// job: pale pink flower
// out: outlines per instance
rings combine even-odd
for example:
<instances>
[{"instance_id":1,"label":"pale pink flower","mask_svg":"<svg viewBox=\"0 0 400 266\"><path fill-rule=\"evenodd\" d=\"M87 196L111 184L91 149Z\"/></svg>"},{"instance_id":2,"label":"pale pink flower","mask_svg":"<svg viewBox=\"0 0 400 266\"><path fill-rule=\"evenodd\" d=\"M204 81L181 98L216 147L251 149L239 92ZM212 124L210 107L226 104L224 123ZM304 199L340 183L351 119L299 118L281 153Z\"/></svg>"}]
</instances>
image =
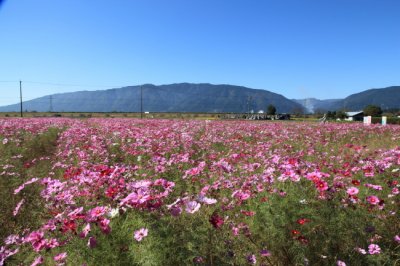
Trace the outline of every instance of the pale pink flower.
<instances>
[{"instance_id":1,"label":"pale pink flower","mask_svg":"<svg viewBox=\"0 0 400 266\"><path fill-rule=\"evenodd\" d=\"M395 235L394 237L394 241L395 241L400 244L400 236L399 235Z\"/></svg>"},{"instance_id":2,"label":"pale pink flower","mask_svg":"<svg viewBox=\"0 0 400 266\"><path fill-rule=\"evenodd\" d=\"M23 190L25 186L33 183L39 180L39 178L33 178L29 180L21 185L16 189L14 191L14 195L18 194L21 190Z\"/></svg>"},{"instance_id":3,"label":"pale pink flower","mask_svg":"<svg viewBox=\"0 0 400 266\"><path fill-rule=\"evenodd\" d=\"M351 196L355 195L359 193L359 189L355 187L352 187L348 188L346 192L347 192L347 194Z\"/></svg>"},{"instance_id":4,"label":"pale pink flower","mask_svg":"<svg viewBox=\"0 0 400 266\"><path fill-rule=\"evenodd\" d=\"M342 261L338 260L337 262L337 266L346 266L346 263Z\"/></svg>"},{"instance_id":5,"label":"pale pink flower","mask_svg":"<svg viewBox=\"0 0 400 266\"><path fill-rule=\"evenodd\" d=\"M201 195L199 196L198 197L198 201L199 201L208 205L211 205L216 203L218 201L215 199L209 198Z\"/></svg>"},{"instance_id":6,"label":"pale pink flower","mask_svg":"<svg viewBox=\"0 0 400 266\"><path fill-rule=\"evenodd\" d=\"M20 240L20 237L18 235L12 234L14 235L10 235L5 239L4 243L7 245L17 244Z\"/></svg>"},{"instance_id":7,"label":"pale pink flower","mask_svg":"<svg viewBox=\"0 0 400 266\"><path fill-rule=\"evenodd\" d=\"M18 213L21 207L25 200L23 198L17 205L13 212L13 216L16 216Z\"/></svg>"},{"instance_id":8,"label":"pale pink flower","mask_svg":"<svg viewBox=\"0 0 400 266\"><path fill-rule=\"evenodd\" d=\"M187 212L192 214L196 212L200 209L201 205L201 204L196 201L189 201L185 204L186 208L185 207L186 212Z\"/></svg>"},{"instance_id":9,"label":"pale pink flower","mask_svg":"<svg viewBox=\"0 0 400 266\"><path fill-rule=\"evenodd\" d=\"M372 189L381 191L383 189L382 186L378 185L369 184L365 184L365 187L372 188Z\"/></svg>"},{"instance_id":10,"label":"pale pink flower","mask_svg":"<svg viewBox=\"0 0 400 266\"><path fill-rule=\"evenodd\" d=\"M134 232L134 238L139 242L145 237L148 235L148 229L146 228L142 228Z\"/></svg>"},{"instance_id":11,"label":"pale pink flower","mask_svg":"<svg viewBox=\"0 0 400 266\"><path fill-rule=\"evenodd\" d=\"M355 250L361 254L365 255L366 254L367 254L366 250L358 247L359 248L355 248Z\"/></svg>"},{"instance_id":12,"label":"pale pink flower","mask_svg":"<svg viewBox=\"0 0 400 266\"><path fill-rule=\"evenodd\" d=\"M368 247L368 253L372 255L375 254L380 254L381 250L379 246L380 245L374 244L370 244Z\"/></svg>"},{"instance_id":13,"label":"pale pink flower","mask_svg":"<svg viewBox=\"0 0 400 266\"><path fill-rule=\"evenodd\" d=\"M42 264L44 262L44 258L42 256L38 256L38 258L37 256L31 265L32 266L34 266Z\"/></svg>"},{"instance_id":14,"label":"pale pink flower","mask_svg":"<svg viewBox=\"0 0 400 266\"><path fill-rule=\"evenodd\" d=\"M67 257L67 253L66 252L62 252L64 253L61 253L55 256L54 259L55 261L60 262L64 261Z\"/></svg>"}]
</instances>

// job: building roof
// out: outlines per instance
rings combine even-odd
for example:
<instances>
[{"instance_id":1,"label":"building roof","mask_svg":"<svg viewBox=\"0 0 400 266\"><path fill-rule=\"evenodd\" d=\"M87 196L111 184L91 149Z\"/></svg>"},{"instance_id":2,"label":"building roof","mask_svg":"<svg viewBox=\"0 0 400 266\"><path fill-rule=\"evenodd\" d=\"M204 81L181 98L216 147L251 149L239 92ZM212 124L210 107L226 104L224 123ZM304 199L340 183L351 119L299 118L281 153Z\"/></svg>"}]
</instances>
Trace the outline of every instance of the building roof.
<instances>
[{"instance_id":1,"label":"building roof","mask_svg":"<svg viewBox=\"0 0 400 266\"><path fill-rule=\"evenodd\" d=\"M346 116L351 117L358 115L363 114L363 111L356 111L354 112L346 112Z\"/></svg>"}]
</instances>

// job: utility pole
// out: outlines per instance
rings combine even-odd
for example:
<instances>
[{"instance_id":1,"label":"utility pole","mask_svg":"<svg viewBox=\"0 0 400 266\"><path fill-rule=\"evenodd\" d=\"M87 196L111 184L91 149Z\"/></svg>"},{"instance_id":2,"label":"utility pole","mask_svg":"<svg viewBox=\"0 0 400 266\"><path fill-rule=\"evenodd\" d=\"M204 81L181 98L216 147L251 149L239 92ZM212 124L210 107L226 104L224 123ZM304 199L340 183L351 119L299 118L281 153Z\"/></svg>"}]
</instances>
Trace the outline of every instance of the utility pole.
<instances>
[{"instance_id":1,"label":"utility pole","mask_svg":"<svg viewBox=\"0 0 400 266\"><path fill-rule=\"evenodd\" d=\"M20 116L23 117L23 111L22 96L22 82L20 79Z\"/></svg>"},{"instance_id":2,"label":"utility pole","mask_svg":"<svg viewBox=\"0 0 400 266\"><path fill-rule=\"evenodd\" d=\"M144 87L140 86L140 94L141 92L140 101L140 114L141 112L140 116L142 120L143 116L143 88Z\"/></svg>"}]
</instances>

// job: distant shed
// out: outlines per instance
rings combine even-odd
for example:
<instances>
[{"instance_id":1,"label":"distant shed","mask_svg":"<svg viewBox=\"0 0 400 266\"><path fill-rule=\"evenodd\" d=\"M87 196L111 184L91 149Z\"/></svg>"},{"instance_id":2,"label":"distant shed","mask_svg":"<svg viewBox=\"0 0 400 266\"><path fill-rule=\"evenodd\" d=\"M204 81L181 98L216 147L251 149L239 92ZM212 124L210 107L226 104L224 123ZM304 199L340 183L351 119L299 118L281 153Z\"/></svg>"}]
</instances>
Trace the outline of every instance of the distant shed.
<instances>
[{"instance_id":1,"label":"distant shed","mask_svg":"<svg viewBox=\"0 0 400 266\"><path fill-rule=\"evenodd\" d=\"M363 121L364 113L363 111L358 111L354 112L346 112L346 119L344 120L351 121Z\"/></svg>"}]
</instances>

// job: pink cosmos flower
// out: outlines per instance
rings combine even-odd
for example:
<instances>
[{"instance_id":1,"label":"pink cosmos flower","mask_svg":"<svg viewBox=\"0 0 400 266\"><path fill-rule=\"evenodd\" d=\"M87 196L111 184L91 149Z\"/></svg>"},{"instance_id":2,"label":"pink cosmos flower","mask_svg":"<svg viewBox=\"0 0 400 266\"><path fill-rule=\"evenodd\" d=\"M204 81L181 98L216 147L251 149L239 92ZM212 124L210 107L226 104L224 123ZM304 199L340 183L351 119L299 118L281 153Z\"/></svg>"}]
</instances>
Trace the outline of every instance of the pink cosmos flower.
<instances>
[{"instance_id":1,"label":"pink cosmos flower","mask_svg":"<svg viewBox=\"0 0 400 266\"><path fill-rule=\"evenodd\" d=\"M347 192L348 195L353 196L358 194L359 193L359 189L355 187L352 187L348 188L346 192Z\"/></svg>"},{"instance_id":2,"label":"pink cosmos flower","mask_svg":"<svg viewBox=\"0 0 400 266\"><path fill-rule=\"evenodd\" d=\"M263 257L267 257L272 255L271 254L269 250L265 249L264 249L260 251L260 255Z\"/></svg>"},{"instance_id":3,"label":"pink cosmos flower","mask_svg":"<svg viewBox=\"0 0 400 266\"><path fill-rule=\"evenodd\" d=\"M139 242L145 237L148 235L148 229L146 228L142 228L134 232L134 238Z\"/></svg>"},{"instance_id":4,"label":"pink cosmos flower","mask_svg":"<svg viewBox=\"0 0 400 266\"><path fill-rule=\"evenodd\" d=\"M66 259L67 255L67 254L68 253L64 252L62 253L61 253L55 256L54 259L55 261L60 262L64 261Z\"/></svg>"},{"instance_id":5,"label":"pink cosmos flower","mask_svg":"<svg viewBox=\"0 0 400 266\"><path fill-rule=\"evenodd\" d=\"M337 262L337 266L346 266L346 263L342 261L338 260Z\"/></svg>"},{"instance_id":6,"label":"pink cosmos flower","mask_svg":"<svg viewBox=\"0 0 400 266\"><path fill-rule=\"evenodd\" d=\"M321 192L321 191L325 191L328 190L328 186L327 182L320 180L316 182L315 181L315 185L317 189Z\"/></svg>"},{"instance_id":7,"label":"pink cosmos flower","mask_svg":"<svg viewBox=\"0 0 400 266\"><path fill-rule=\"evenodd\" d=\"M77 208L68 214L67 216L72 217L74 219L79 214L83 211L83 207L78 207L80 208Z\"/></svg>"},{"instance_id":8,"label":"pink cosmos flower","mask_svg":"<svg viewBox=\"0 0 400 266\"><path fill-rule=\"evenodd\" d=\"M359 253L364 255L367 254L366 250L358 247L359 248L355 248L355 250Z\"/></svg>"},{"instance_id":9,"label":"pink cosmos flower","mask_svg":"<svg viewBox=\"0 0 400 266\"><path fill-rule=\"evenodd\" d=\"M241 230L237 227L232 227L232 232L234 236L238 236L240 231Z\"/></svg>"},{"instance_id":10,"label":"pink cosmos flower","mask_svg":"<svg viewBox=\"0 0 400 266\"><path fill-rule=\"evenodd\" d=\"M198 211L201 206L201 204L196 201L189 201L184 205L186 205L186 209L185 207L186 212L193 214L194 213Z\"/></svg>"},{"instance_id":11,"label":"pink cosmos flower","mask_svg":"<svg viewBox=\"0 0 400 266\"><path fill-rule=\"evenodd\" d=\"M39 178L33 178L29 180L21 185L16 189L14 190L14 194L18 194L21 190L23 190L25 186L33 183L39 180Z\"/></svg>"},{"instance_id":12,"label":"pink cosmos flower","mask_svg":"<svg viewBox=\"0 0 400 266\"><path fill-rule=\"evenodd\" d=\"M51 239L46 239L42 242L45 249L52 249L58 247L60 245L58 241L56 240L58 239L53 238Z\"/></svg>"},{"instance_id":13,"label":"pink cosmos flower","mask_svg":"<svg viewBox=\"0 0 400 266\"><path fill-rule=\"evenodd\" d=\"M232 197L234 197L242 201L245 200L246 200L251 197L250 193L241 191L242 190L237 190L232 193Z\"/></svg>"},{"instance_id":14,"label":"pink cosmos flower","mask_svg":"<svg viewBox=\"0 0 400 266\"><path fill-rule=\"evenodd\" d=\"M198 196L198 199L199 201L208 205L214 204L218 201L215 199L209 198L202 195Z\"/></svg>"},{"instance_id":15,"label":"pink cosmos flower","mask_svg":"<svg viewBox=\"0 0 400 266\"><path fill-rule=\"evenodd\" d=\"M9 257L14 255L19 252L19 248L16 249L12 251L12 250L7 249L3 246L0 246L0 265L4 265L4 261Z\"/></svg>"},{"instance_id":16,"label":"pink cosmos flower","mask_svg":"<svg viewBox=\"0 0 400 266\"><path fill-rule=\"evenodd\" d=\"M85 227L83 229L79 236L82 238L83 238L87 237L88 233L92 230L91 229L90 223L87 223Z\"/></svg>"},{"instance_id":17,"label":"pink cosmos flower","mask_svg":"<svg viewBox=\"0 0 400 266\"><path fill-rule=\"evenodd\" d=\"M175 216L176 217L180 215L182 211L182 208L179 206L174 206L170 208L171 215Z\"/></svg>"},{"instance_id":18,"label":"pink cosmos flower","mask_svg":"<svg viewBox=\"0 0 400 266\"><path fill-rule=\"evenodd\" d=\"M38 258L37 256L31 265L32 266L34 266L42 264L44 262L44 258L42 256L38 256Z\"/></svg>"},{"instance_id":19,"label":"pink cosmos flower","mask_svg":"<svg viewBox=\"0 0 400 266\"><path fill-rule=\"evenodd\" d=\"M39 241L43 240L44 236L44 233L40 231L35 231L31 232L29 236L26 239L27 242L31 242L31 243L35 242L39 242Z\"/></svg>"},{"instance_id":20,"label":"pink cosmos flower","mask_svg":"<svg viewBox=\"0 0 400 266\"><path fill-rule=\"evenodd\" d=\"M377 205L379 202L380 201L378 197L373 195L366 197L367 202L371 204L372 205Z\"/></svg>"},{"instance_id":21,"label":"pink cosmos flower","mask_svg":"<svg viewBox=\"0 0 400 266\"><path fill-rule=\"evenodd\" d=\"M400 236L399 235L395 235L394 237L394 241L395 241L400 244Z\"/></svg>"},{"instance_id":22,"label":"pink cosmos flower","mask_svg":"<svg viewBox=\"0 0 400 266\"><path fill-rule=\"evenodd\" d=\"M91 220L95 220L99 217L104 215L107 211L107 207L102 206L98 206L92 209L88 212L88 219Z\"/></svg>"},{"instance_id":23,"label":"pink cosmos flower","mask_svg":"<svg viewBox=\"0 0 400 266\"><path fill-rule=\"evenodd\" d=\"M247 256L247 260L250 264L255 265L256 265L257 261L256 256L253 254L251 254Z\"/></svg>"},{"instance_id":24,"label":"pink cosmos flower","mask_svg":"<svg viewBox=\"0 0 400 266\"><path fill-rule=\"evenodd\" d=\"M365 184L366 187L371 188L375 190L377 190L381 191L383 189L382 186L378 185L369 184Z\"/></svg>"},{"instance_id":25,"label":"pink cosmos flower","mask_svg":"<svg viewBox=\"0 0 400 266\"><path fill-rule=\"evenodd\" d=\"M12 234L14 235L10 235L5 239L4 243L7 245L18 244L16 243L20 242L20 237L18 235Z\"/></svg>"},{"instance_id":26,"label":"pink cosmos flower","mask_svg":"<svg viewBox=\"0 0 400 266\"><path fill-rule=\"evenodd\" d=\"M131 205L142 204L149 200L152 197L148 194L147 190L141 189L136 192L134 192L130 193L127 197L122 200L121 201L121 205L127 204Z\"/></svg>"},{"instance_id":27,"label":"pink cosmos flower","mask_svg":"<svg viewBox=\"0 0 400 266\"><path fill-rule=\"evenodd\" d=\"M215 213L210 217L209 221L216 229L221 228L224 223L224 219L216 213Z\"/></svg>"},{"instance_id":28,"label":"pink cosmos flower","mask_svg":"<svg viewBox=\"0 0 400 266\"><path fill-rule=\"evenodd\" d=\"M101 231L105 234L109 234L111 231L111 227L109 226L110 220L105 218L101 219L98 223L98 224L100 227Z\"/></svg>"},{"instance_id":29,"label":"pink cosmos flower","mask_svg":"<svg viewBox=\"0 0 400 266\"><path fill-rule=\"evenodd\" d=\"M95 237L89 237L87 245L89 248L95 248L97 244L97 241Z\"/></svg>"},{"instance_id":30,"label":"pink cosmos flower","mask_svg":"<svg viewBox=\"0 0 400 266\"><path fill-rule=\"evenodd\" d=\"M376 244L370 244L368 247L368 253L372 255L375 254L380 254L381 250L379 246Z\"/></svg>"},{"instance_id":31,"label":"pink cosmos flower","mask_svg":"<svg viewBox=\"0 0 400 266\"><path fill-rule=\"evenodd\" d=\"M16 216L18 214L19 210L24 202L26 200L22 199L17 205L13 212L13 216Z\"/></svg>"}]
</instances>

